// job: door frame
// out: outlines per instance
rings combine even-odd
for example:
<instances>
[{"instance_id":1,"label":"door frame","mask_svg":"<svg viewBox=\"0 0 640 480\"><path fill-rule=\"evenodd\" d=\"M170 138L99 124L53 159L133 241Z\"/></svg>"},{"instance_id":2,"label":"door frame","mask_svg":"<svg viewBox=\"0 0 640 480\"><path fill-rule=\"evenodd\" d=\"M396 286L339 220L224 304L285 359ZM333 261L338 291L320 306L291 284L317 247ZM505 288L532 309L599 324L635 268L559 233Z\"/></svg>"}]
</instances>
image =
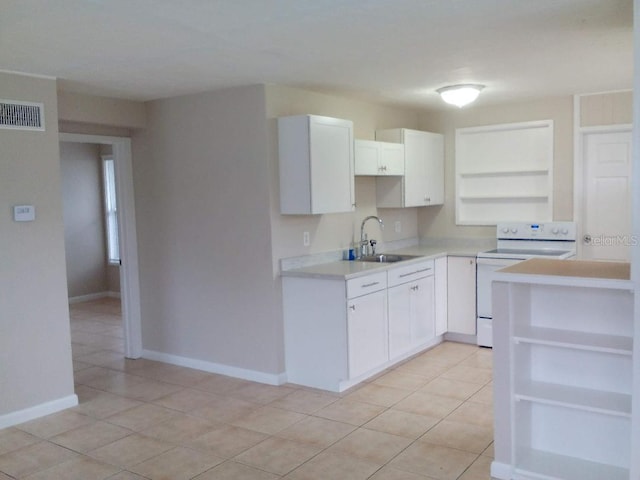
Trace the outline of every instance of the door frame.
<instances>
[{"instance_id":1,"label":"door frame","mask_svg":"<svg viewBox=\"0 0 640 480\"><path fill-rule=\"evenodd\" d=\"M580 127L580 100L581 96L578 95L574 97L574 159L573 170L574 174L573 217L576 227L576 239L577 257L581 259L582 253L582 240L584 233L583 229L584 215L584 206L583 197L585 189L584 184L585 165L584 158L584 146L586 137L591 134L597 134L627 132L632 133L632 124L617 124L598 126Z\"/></svg>"},{"instance_id":2,"label":"door frame","mask_svg":"<svg viewBox=\"0 0 640 480\"><path fill-rule=\"evenodd\" d=\"M119 137L83 134L59 133L59 142L65 142L112 145L116 180L116 193L119 241L121 261L120 272L120 278L125 357L134 359L142 357L142 343L139 274L137 236L135 210L131 145L131 139L126 137Z\"/></svg>"}]
</instances>

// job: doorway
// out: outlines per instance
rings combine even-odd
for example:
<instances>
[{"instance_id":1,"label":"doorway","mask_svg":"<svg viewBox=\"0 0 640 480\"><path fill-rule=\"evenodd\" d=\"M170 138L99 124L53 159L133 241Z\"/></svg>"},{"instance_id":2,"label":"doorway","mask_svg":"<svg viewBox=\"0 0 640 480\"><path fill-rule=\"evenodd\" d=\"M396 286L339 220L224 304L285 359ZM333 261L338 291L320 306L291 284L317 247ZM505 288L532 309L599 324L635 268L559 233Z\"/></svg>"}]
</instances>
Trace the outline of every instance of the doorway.
<instances>
[{"instance_id":1,"label":"doorway","mask_svg":"<svg viewBox=\"0 0 640 480\"><path fill-rule=\"evenodd\" d=\"M582 183L581 206L581 225L582 235L579 243L581 259L590 260L617 261L630 262L631 246L635 243L631 233L631 187L632 159L631 152L632 138L630 126L617 126L585 130L581 134Z\"/></svg>"},{"instance_id":2,"label":"doorway","mask_svg":"<svg viewBox=\"0 0 640 480\"><path fill-rule=\"evenodd\" d=\"M133 181L130 138L120 137L111 137L96 135L72 134L60 133L59 138L60 142L87 144L93 144L110 147L114 163L116 199L119 207L117 212L119 245L121 262L119 273L124 344L124 353L126 358L141 358L142 351L139 282L136 229L133 188Z\"/></svg>"}]
</instances>

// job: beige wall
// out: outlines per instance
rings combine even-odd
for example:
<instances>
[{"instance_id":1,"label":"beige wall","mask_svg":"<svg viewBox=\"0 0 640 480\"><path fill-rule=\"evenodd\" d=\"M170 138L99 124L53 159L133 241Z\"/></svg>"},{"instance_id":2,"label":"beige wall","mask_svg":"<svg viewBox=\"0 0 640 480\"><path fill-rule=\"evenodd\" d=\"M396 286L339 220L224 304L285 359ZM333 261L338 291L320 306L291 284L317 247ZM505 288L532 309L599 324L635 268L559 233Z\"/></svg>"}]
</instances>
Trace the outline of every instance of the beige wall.
<instances>
[{"instance_id":1,"label":"beige wall","mask_svg":"<svg viewBox=\"0 0 640 480\"><path fill-rule=\"evenodd\" d=\"M427 207L419 210L419 233L421 237L495 237L495 227L479 226L456 226L455 221L455 129L467 127L550 119L554 121L553 220L573 220L573 96L549 98L529 102L500 105L489 107L473 107L457 110L452 109L440 112L425 112L419 116L421 129L445 133L445 205L441 207Z\"/></svg>"},{"instance_id":2,"label":"beige wall","mask_svg":"<svg viewBox=\"0 0 640 480\"><path fill-rule=\"evenodd\" d=\"M277 260L281 258L342 249L347 249L353 241L359 239L361 219L369 215L379 215L387 226L382 232L374 222L366 225L370 238L388 241L417 237L417 209L377 209L375 203L375 179L371 177L356 177L355 187L356 211L352 213L307 216L295 215L280 215L279 210L279 194L277 128L277 117L301 114L313 114L348 119L354 121L354 135L356 139L375 139L375 129L402 127L413 128L418 127L418 112L413 110L387 107L341 97L281 86L266 86L267 116L268 122L271 171L271 217L273 236L274 268L277 272ZM303 234L307 230L310 234L311 246L303 247ZM395 233L393 224L397 221L401 221L402 233Z\"/></svg>"},{"instance_id":3,"label":"beige wall","mask_svg":"<svg viewBox=\"0 0 640 480\"><path fill-rule=\"evenodd\" d=\"M67 282L69 298L99 293L108 291L107 278L105 230L102 188L102 171L99 145L81 143L61 142L60 149L66 260Z\"/></svg>"},{"instance_id":4,"label":"beige wall","mask_svg":"<svg viewBox=\"0 0 640 480\"><path fill-rule=\"evenodd\" d=\"M257 86L231 89L152 102L148 104L148 128L133 137L133 156L140 267L143 349L271 374L279 374L284 370L282 321L272 273L271 236L269 213L269 173L264 88Z\"/></svg>"},{"instance_id":5,"label":"beige wall","mask_svg":"<svg viewBox=\"0 0 640 480\"><path fill-rule=\"evenodd\" d=\"M144 103L103 97L84 95L70 92L58 91L59 121L71 124L90 124L120 128L138 129L146 127L146 111Z\"/></svg>"},{"instance_id":6,"label":"beige wall","mask_svg":"<svg viewBox=\"0 0 640 480\"><path fill-rule=\"evenodd\" d=\"M12 414L50 402L67 399L74 394L65 268L60 167L58 143L56 85L55 80L0 73L0 99L44 102L46 132L34 132L0 129L0 206L0 424L10 420ZM12 205L33 204L36 209L36 221L18 224L12 220Z\"/></svg>"},{"instance_id":7,"label":"beige wall","mask_svg":"<svg viewBox=\"0 0 640 480\"><path fill-rule=\"evenodd\" d=\"M597 94L580 96L580 126L585 127L622 124L631 124L633 120L633 96L631 91L602 94Z\"/></svg>"}]
</instances>

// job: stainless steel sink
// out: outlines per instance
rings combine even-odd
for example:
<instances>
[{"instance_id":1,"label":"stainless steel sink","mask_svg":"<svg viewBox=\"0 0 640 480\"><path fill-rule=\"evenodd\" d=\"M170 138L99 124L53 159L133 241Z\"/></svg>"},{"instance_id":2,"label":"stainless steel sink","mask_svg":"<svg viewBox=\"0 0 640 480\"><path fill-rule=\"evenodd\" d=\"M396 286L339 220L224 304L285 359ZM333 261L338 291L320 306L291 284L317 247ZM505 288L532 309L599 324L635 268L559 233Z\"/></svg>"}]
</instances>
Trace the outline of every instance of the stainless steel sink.
<instances>
[{"instance_id":1,"label":"stainless steel sink","mask_svg":"<svg viewBox=\"0 0 640 480\"><path fill-rule=\"evenodd\" d=\"M419 257L416 255L408 255L386 254L378 254L370 256L364 256L356 260L364 262L385 263L393 263L401 261L413 259Z\"/></svg>"}]
</instances>

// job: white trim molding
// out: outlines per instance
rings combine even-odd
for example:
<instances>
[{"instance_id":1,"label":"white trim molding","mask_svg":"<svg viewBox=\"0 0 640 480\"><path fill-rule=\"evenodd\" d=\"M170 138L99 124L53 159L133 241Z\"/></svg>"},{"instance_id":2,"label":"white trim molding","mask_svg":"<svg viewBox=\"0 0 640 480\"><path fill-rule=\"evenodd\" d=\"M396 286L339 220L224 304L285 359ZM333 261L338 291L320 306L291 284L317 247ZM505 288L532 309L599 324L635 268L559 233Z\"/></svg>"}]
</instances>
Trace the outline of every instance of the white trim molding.
<instances>
[{"instance_id":1,"label":"white trim molding","mask_svg":"<svg viewBox=\"0 0 640 480\"><path fill-rule=\"evenodd\" d=\"M510 465L502 463L497 462L494 460L491 464L491 469L490 471L491 477L500 480L512 480L512 469Z\"/></svg>"},{"instance_id":2,"label":"white trim molding","mask_svg":"<svg viewBox=\"0 0 640 480\"><path fill-rule=\"evenodd\" d=\"M116 171L116 191L118 208L118 221L120 245L120 254L122 261L120 272L120 281L122 297L122 312L124 332L125 354L126 358L139 358L142 354L142 338L138 254L132 162L130 138L95 135L59 133L59 141L64 142L87 143L112 145Z\"/></svg>"},{"instance_id":3,"label":"white trim molding","mask_svg":"<svg viewBox=\"0 0 640 480\"><path fill-rule=\"evenodd\" d=\"M47 402L24 409L12 412L4 415L0 415L0 429L6 428L15 425L64 410L78 405L78 396L74 394L59 399Z\"/></svg>"},{"instance_id":4,"label":"white trim molding","mask_svg":"<svg viewBox=\"0 0 640 480\"><path fill-rule=\"evenodd\" d=\"M69 304L73 304L102 299L103 298L117 298L117 299L121 298L120 292L108 291L101 292L71 297L69 297L68 302Z\"/></svg>"},{"instance_id":5,"label":"white trim molding","mask_svg":"<svg viewBox=\"0 0 640 480\"><path fill-rule=\"evenodd\" d=\"M631 132L633 128L632 124L616 124L581 127L581 98L589 95L574 95L574 111L573 115L574 121L573 136L574 134L573 149L573 220L576 224L576 236L578 240L576 244L577 258L581 258L582 254L582 240L584 233L583 229L584 191L583 185L585 172L584 167L584 146L585 138L588 134L626 132Z\"/></svg>"},{"instance_id":6,"label":"white trim molding","mask_svg":"<svg viewBox=\"0 0 640 480\"><path fill-rule=\"evenodd\" d=\"M143 358L195 369L242 379L272 385L282 385L287 382L286 373L274 374L245 369L217 363L186 357L155 351L148 350L143 350L142 355Z\"/></svg>"}]
</instances>

